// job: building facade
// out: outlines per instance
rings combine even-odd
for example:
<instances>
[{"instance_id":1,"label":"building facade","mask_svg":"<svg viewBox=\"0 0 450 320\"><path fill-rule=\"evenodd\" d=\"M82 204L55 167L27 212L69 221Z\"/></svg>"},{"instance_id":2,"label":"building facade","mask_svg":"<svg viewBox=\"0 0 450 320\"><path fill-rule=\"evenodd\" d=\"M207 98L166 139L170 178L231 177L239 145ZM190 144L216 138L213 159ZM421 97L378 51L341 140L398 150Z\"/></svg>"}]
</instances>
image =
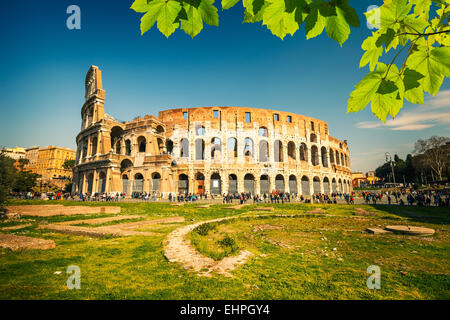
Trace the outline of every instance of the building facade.
<instances>
[{"instance_id":1,"label":"building facade","mask_svg":"<svg viewBox=\"0 0 450 320\"><path fill-rule=\"evenodd\" d=\"M124 122L117 121L104 111L105 93L102 87L101 71L93 65L86 76L85 89L85 102L81 111L82 124L80 133L76 136L77 150L73 192L82 193L124 192L128 194L135 192L157 193L165 195L169 193L214 194L249 192L256 194L267 194L275 190L296 194L310 195L314 193L348 192L352 190L348 141L342 141L330 136L328 124L324 121L288 112L240 107L218 107L184 108L161 111L157 117L148 115Z\"/></svg>"},{"instance_id":2,"label":"building facade","mask_svg":"<svg viewBox=\"0 0 450 320\"><path fill-rule=\"evenodd\" d=\"M6 156L13 159L17 161L18 160L22 158L25 158L26 154L26 152L25 148L24 148L16 146L13 148L9 148L5 147L2 149L2 153Z\"/></svg>"}]
</instances>

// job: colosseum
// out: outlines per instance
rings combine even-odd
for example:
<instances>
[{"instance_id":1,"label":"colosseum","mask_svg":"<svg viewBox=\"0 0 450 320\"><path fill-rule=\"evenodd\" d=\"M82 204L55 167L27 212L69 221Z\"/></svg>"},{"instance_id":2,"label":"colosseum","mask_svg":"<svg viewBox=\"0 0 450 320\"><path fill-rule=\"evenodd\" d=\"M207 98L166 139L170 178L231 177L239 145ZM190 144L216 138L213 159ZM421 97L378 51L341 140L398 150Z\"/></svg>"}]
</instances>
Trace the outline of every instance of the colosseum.
<instances>
[{"instance_id":1,"label":"colosseum","mask_svg":"<svg viewBox=\"0 0 450 320\"><path fill-rule=\"evenodd\" d=\"M346 140L341 141L329 135L328 123L320 120L288 112L241 107L215 107L183 108L160 111L158 117L148 115L129 121L118 121L104 112L105 92L102 87L101 69L93 65L87 73L85 87L85 102L81 111L82 123L81 130L76 138L77 148L76 164L74 168L73 192L88 193L122 192L128 195L134 192L144 192L165 197L169 194L215 194L248 192L254 194L267 194L275 190L298 195L326 194L351 192L351 177L348 145Z\"/></svg>"}]
</instances>

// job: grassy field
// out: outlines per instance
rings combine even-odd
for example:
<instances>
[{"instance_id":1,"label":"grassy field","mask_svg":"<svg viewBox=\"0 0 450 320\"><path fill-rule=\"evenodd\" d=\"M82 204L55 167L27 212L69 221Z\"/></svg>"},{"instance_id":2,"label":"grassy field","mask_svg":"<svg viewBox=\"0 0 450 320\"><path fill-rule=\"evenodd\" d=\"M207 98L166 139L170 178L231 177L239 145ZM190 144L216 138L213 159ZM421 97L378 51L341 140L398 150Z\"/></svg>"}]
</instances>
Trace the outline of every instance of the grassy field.
<instances>
[{"instance_id":1,"label":"grassy field","mask_svg":"<svg viewBox=\"0 0 450 320\"><path fill-rule=\"evenodd\" d=\"M185 216L185 222L145 226L138 230L154 232L155 236L141 236L94 238L55 233L36 228L41 221L56 222L113 216L115 214L96 214L39 218L35 217L23 217L20 222L0 222L0 228L21 223L32 223L28 228L1 232L55 240L56 248L48 251L30 250L13 252L7 249L0 249L0 299L450 299L450 210L446 208L428 208L357 205L274 204L275 211L265 213L254 211L252 205L236 210L222 210L223 205L215 205L209 208L196 208L197 204L175 207L165 203L81 203L58 201L60 205L121 205L121 215L139 215L146 219L176 216ZM168 233L183 225L226 216L235 216L232 220L213 224L203 230L194 230L188 237L201 253L217 260L245 249L255 254L247 263L233 271L233 278L216 275L210 278L200 277L165 259L162 244ZM417 237L391 234L375 235L364 232L367 227L385 226L394 224L404 224L434 228L437 234L429 237ZM78 265L81 270L81 290L69 290L66 285L67 277L66 270L69 265ZM372 264L381 268L381 290L369 290L366 285L367 269ZM357 206L378 215L360 217L353 214ZM10 204L51 204L57 202L31 201L15 201ZM318 207L324 208L324 214L311 214L307 212ZM274 217L280 215L297 215L292 218Z\"/></svg>"}]
</instances>

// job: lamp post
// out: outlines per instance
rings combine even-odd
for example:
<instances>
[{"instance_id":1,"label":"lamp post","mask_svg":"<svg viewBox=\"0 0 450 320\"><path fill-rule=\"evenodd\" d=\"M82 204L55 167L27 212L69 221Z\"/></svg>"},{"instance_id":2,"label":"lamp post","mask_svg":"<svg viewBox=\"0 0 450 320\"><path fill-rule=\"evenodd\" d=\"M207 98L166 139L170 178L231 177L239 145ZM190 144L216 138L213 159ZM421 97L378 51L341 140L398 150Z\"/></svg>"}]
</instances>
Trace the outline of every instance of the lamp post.
<instances>
[{"instance_id":1,"label":"lamp post","mask_svg":"<svg viewBox=\"0 0 450 320\"><path fill-rule=\"evenodd\" d=\"M397 192L396 180L395 179L394 168L394 164L392 160L392 158L389 152L386 152L385 154L386 158L386 162L390 162L389 163L391 167L393 179L394 184L394 188ZM395 198L396 199L396 203L398 203L398 192Z\"/></svg>"}]
</instances>

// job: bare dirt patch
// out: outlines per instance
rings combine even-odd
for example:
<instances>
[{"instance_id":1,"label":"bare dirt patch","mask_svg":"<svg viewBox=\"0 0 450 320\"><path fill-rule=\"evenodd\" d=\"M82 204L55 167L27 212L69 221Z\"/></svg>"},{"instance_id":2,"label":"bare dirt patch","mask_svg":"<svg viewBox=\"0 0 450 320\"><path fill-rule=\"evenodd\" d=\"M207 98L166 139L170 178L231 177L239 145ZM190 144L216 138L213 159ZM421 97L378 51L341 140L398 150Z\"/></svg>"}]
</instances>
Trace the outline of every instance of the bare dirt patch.
<instances>
[{"instance_id":1,"label":"bare dirt patch","mask_svg":"<svg viewBox=\"0 0 450 320\"><path fill-rule=\"evenodd\" d=\"M80 214L116 213L120 213L120 207L116 206L95 207L85 206L74 206L52 205L26 205L22 206L10 206L6 207L8 215L13 214L17 214L21 216L32 216L45 217L62 215L66 216Z\"/></svg>"},{"instance_id":2,"label":"bare dirt patch","mask_svg":"<svg viewBox=\"0 0 450 320\"><path fill-rule=\"evenodd\" d=\"M354 213L353 214L353 215L360 216L376 216L376 213L372 212L369 212L362 208L356 208Z\"/></svg>"},{"instance_id":3,"label":"bare dirt patch","mask_svg":"<svg viewBox=\"0 0 450 320\"><path fill-rule=\"evenodd\" d=\"M0 234L0 247L5 248L11 249L11 250L15 251L23 249L35 249L46 250L50 249L55 248L55 242L52 240L48 240L44 239L21 236L9 234Z\"/></svg>"},{"instance_id":4,"label":"bare dirt patch","mask_svg":"<svg viewBox=\"0 0 450 320\"><path fill-rule=\"evenodd\" d=\"M32 226L32 224L23 224L21 225L13 226L0 228L0 230L8 231L9 230L17 230Z\"/></svg>"}]
</instances>

